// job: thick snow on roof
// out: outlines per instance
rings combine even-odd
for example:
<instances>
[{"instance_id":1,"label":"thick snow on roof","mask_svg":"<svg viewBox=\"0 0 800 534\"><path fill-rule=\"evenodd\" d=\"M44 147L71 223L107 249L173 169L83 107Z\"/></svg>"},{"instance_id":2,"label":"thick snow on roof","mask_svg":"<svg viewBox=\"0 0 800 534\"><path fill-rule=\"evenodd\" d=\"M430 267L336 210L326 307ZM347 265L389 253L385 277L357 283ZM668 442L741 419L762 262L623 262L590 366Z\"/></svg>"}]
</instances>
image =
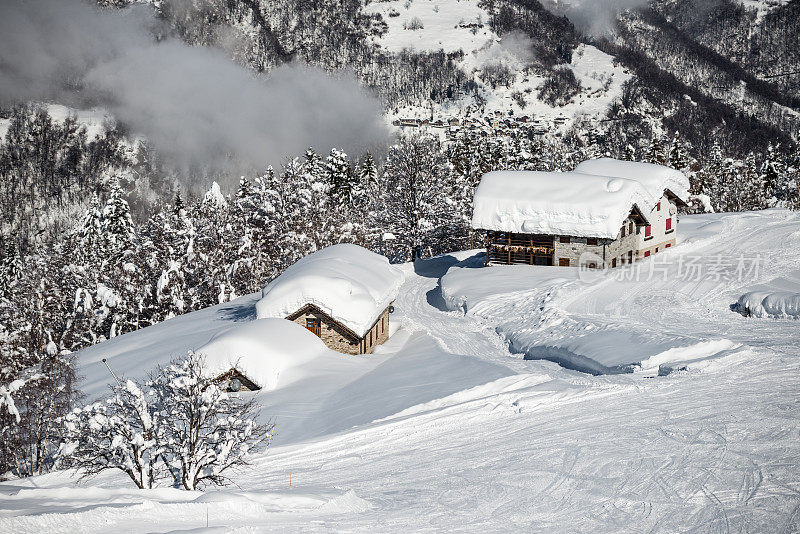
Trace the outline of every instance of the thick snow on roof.
<instances>
[{"instance_id":1,"label":"thick snow on roof","mask_svg":"<svg viewBox=\"0 0 800 534\"><path fill-rule=\"evenodd\" d=\"M648 213L656 201L638 181L621 178L605 177L574 172L561 173L529 171L495 171L484 175L475 193L472 228L513 232L615 238L634 205L638 206L643 213Z\"/></svg>"},{"instance_id":2,"label":"thick snow on roof","mask_svg":"<svg viewBox=\"0 0 800 534\"><path fill-rule=\"evenodd\" d=\"M261 298L256 305L258 318L284 318L308 304L313 304L359 336L363 336L375 322L382 312L396 297L404 278L400 270L390 265L386 258L358 246L350 244L339 244L318 251L298 261L263 289Z\"/></svg>"},{"instance_id":3,"label":"thick snow on roof","mask_svg":"<svg viewBox=\"0 0 800 534\"><path fill-rule=\"evenodd\" d=\"M575 172L636 180L646 188L650 194L657 198L662 196L666 188L686 203L688 199L689 180L681 171L668 167L650 163L626 161L609 158L601 158L585 161L576 166ZM652 205L648 210L652 209Z\"/></svg>"},{"instance_id":4,"label":"thick snow on roof","mask_svg":"<svg viewBox=\"0 0 800 534\"><path fill-rule=\"evenodd\" d=\"M271 390L302 377L302 369L314 360L329 353L336 354L327 348L320 338L305 328L293 322L280 319L260 319L232 327L217 334L206 344L194 351L204 356L206 371L211 378L235 368L261 387Z\"/></svg>"}]
</instances>

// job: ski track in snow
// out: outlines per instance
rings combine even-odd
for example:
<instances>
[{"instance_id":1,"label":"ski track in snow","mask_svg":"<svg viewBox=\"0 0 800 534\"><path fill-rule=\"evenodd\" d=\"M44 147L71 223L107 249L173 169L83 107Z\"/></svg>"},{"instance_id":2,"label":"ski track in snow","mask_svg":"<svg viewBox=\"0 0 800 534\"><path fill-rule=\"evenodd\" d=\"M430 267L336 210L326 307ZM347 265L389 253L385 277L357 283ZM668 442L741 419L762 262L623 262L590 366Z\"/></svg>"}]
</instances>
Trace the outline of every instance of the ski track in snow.
<instances>
[{"instance_id":1,"label":"ski track in snow","mask_svg":"<svg viewBox=\"0 0 800 534\"><path fill-rule=\"evenodd\" d=\"M475 302L468 312L446 310L439 286L442 275L473 253L465 252L404 266L408 278L394 306L410 341L393 358L401 357L412 345L424 351L460 354L495 365L474 368L494 375L465 388L418 396L394 413L370 412L375 407L352 405L344 416L369 422L350 427L334 424L337 433L307 432L308 438L275 446L237 479L238 486L205 495L168 489L146 492L132 490L126 479L110 472L76 487L65 472L0 484L0 532L141 532L373 531L678 532L799 532L800 526L800 359L798 355L798 321L746 319L726 308L745 288L655 281L627 285L622 293L607 281L586 288L564 279L545 287L503 292ZM556 363L510 354L502 326L516 320L519 327L538 320L536 304L544 300L562 315L564 331L594 325L588 332L627 328L647 333L663 321L665 338L728 339L738 347L695 369L654 378L639 373L593 376L561 368ZM757 282L764 283L799 269L797 215L770 211L759 214L726 214L683 218L679 232L692 237L669 254L771 253ZM392 362L392 354L380 356L373 374ZM682 306L675 308L670 289L681 291ZM497 366L508 369L509 376L498 377ZM650 304L654 295L662 301L657 307ZM111 345L119 352L124 338Z\"/></svg>"}]
</instances>

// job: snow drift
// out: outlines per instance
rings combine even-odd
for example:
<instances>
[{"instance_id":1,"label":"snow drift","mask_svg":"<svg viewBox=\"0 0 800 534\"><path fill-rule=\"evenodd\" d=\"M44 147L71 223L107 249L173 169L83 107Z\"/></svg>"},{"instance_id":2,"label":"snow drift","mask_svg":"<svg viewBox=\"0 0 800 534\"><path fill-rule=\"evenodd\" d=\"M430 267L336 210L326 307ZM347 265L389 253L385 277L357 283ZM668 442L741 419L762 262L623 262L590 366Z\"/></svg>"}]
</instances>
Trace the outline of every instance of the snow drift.
<instances>
[{"instance_id":1,"label":"snow drift","mask_svg":"<svg viewBox=\"0 0 800 534\"><path fill-rule=\"evenodd\" d=\"M761 318L765 317L782 318L800 318L800 293L779 292L752 291L742 295L734 306L734 310L746 317L757 317Z\"/></svg>"},{"instance_id":2,"label":"snow drift","mask_svg":"<svg viewBox=\"0 0 800 534\"><path fill-rule=\"evenodd\" d=\"M262 290L262 297L256 304L257 318L284 318L308 304L313 304L359 336L363 336L375 322L382 312L396 297L404 278L400 270L390 265L386 258L358 246L350 244L339 244L318 251L300 260L271 282Z\"/></svg>"},{"instance_id":3,"label":"snow drift","mask_svg":"<svg viewBox=\"0 0 800 534\"><path fill-rule=\"evenodd\" d=\"M308 365L316 359L327 356L340 356L325 346L321 339L308 330L297 324L283 319L261 319L235 326L218 334L195 352L205 357L206 371L211 378L235 368L261 387L271 390L302 377L303 373L297 370Z\"/></svg>"},{"instance_id":4,"label":"snow drift","mask_svg":"<svg viewBox=\"0 0 800 534\"><path fill-rule=\"evenodd\" d=\"M585 161L577 165L574 171L580 173L621 178L638 181L654 199L646 207L649 213L652 209L664 192L668 190L685 202L689 200L689 180L682 172L669 167L651 163L627 161L610 158L601 158Z\"/></svg>"}]
</instances>

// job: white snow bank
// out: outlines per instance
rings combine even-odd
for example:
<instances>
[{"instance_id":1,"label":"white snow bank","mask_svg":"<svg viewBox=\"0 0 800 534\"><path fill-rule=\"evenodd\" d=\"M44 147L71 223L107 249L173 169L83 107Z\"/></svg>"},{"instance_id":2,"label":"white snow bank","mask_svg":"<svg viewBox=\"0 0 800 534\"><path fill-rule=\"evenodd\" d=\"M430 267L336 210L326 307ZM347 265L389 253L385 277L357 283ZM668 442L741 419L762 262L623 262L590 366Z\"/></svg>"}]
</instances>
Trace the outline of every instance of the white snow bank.
<instances>
[{"instance_id":1,"label":"white snow bank","mask_svg":"<svg viewBox=\"0 0 800 534\"><path fill-rule=\"evenodd\" d=\"M302 367L308 365L314 360L329 354L335 356L340 356L327 348L320 338L305 328L293 322L282 319L261 319L235 326L216 335L208 343L197 349L197 353L205 357L206 370L210 377L217 376L235 368L261 387L271 390L303 377Z\"/></svg>"},{"instance_id":2,"label":"white snow bank","mask_svg":"<svg viewBox=\"0 0 800 534\"><path fill-rule=\"evenodd\" d=\"M615 238L632 208L637 205L644 214L649 213L658 200L637 181L618 177L605 177L575 172L562 173L530 171L494 171L483 176L474 196L472 227L476 229L529 233Z\"/></svg>"},{"instance_id":3,"label":"white snow bank","mask_svg":"<svg viewBox=\"0 0 800 534\"><path fill-rule=\"evenodd\" d=\"M692 367L698 362L703 362L728 355L741 348L743 344L724 339L713 339L686 346L674 347L643 360L640 364L641 372L665 374L674 369L684 369Z\"/></svg>"},{"instance_id":4,"label":"white snow bank","mask_svg":"<svg viewBox=\"0 0 800 534\"><path fill-rule=\"evenodd\" d=\"M364 336L380 315L396 297L404 278L400 270L390 265L386 258L358 246L350 244L339 244L318 251L298 261L263 289L261 299L256 303L257 318L284 318L308 304L313 304L359 336Z\"/></svg>"},{"instance_id":5,"label":"white snow bank","mask_svg":"<svg viewBox=\"0 0 800 534\"><path fill-rule=\"evenodd\" d=\"M611 158L601 158L585 161L576 166L574 172L610 177L617 177L637 181L644 187L653 198L652 204L640 207L644 209L649 213L667 189L684 202L689 202L689 182L687 177L681 172L675 169L657 164L619 160Z\"/></svg>"},{"instance_id":6,"label":"white snow bank","mask_svg":"<svg viewBox=\"0 0 800 534\"><path fill-rule=\"evenodd\" d=\"M747 317L756 317L793 318L797 319L800 318L800 293L781 292L752 291L742 295L738 300L734 307L736 311Z\"/></svg>"}]
</instances>

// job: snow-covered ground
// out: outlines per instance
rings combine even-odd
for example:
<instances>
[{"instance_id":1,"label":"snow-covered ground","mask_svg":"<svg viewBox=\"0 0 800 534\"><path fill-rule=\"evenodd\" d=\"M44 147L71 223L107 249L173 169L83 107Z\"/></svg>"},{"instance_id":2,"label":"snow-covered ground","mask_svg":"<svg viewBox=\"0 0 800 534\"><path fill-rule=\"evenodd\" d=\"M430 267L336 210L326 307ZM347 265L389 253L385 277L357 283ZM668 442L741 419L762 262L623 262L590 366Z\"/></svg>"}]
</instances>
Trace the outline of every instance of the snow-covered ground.
<instances>
[{"instance_id":1,"label":"snow-covered ground","mask_svg":"<svg viewBox=\"0 0 800 534\"><path fill-rule=\"evenodd\" d=\"M389 0L369 3L365 9L365 13L379 13L388 26L388 32L375 41L389 52L399 52L405 49L421 51L439 51L452 52L460 50L467 52L478 49L498 37L489 27L490 14L479 6L478 0ZM416 19L420 24L411 24Z\"/></svg>"},{"instance_id":2,"label":"snow-covered ground","mask_svg":"<svg viewBox=\"0 0 800 534\"><path fill-rule=\"evenodd\" d=\"M104 123L113 119L105 110L98 108L87 110L77 110L58 104L46 104L45 106L53 120L58 122L62 122L69 116L75 116L78 123L86 128L88 140L90 140L102 134L104 130ZM10 119L4 119L0 118L0 141L4 138L7 131L10 125Z\"/></svg>"},{"instance_id":3,"label":"snow-covered ground","mask_svg":"<svg viewBox=\"0 0 800 534\"><path fill-rule=\"evenodd\" d=\"M207 531L416 531L420 530L610 532L675 531L796 532L800 529L800 325L793 319L746 318L730 309L740 295L754 288L773 287L800 293L800 216L774 209L766 212L681 217L679 247L639 264L643 270L640 280L617 280L618 269L581 282L572 268L510 267L481 268L479 251L464 252L402 266L406 273L392 320L403 325L375 355L335 357L282 387L261 394L265 415L275 417L279 433L270 450L237 478L237 486L222 491L134 490L125 476L109 473L78 484L64 472L0 484L0 532L158 532ZM139 377L156 363L202 345L222 329L254 319L255 294L106 342L83 352L79 357L88 395L99 395L111 379L99 359L106 356L116 372ZM545 343L608 369L644 361L635 373L592 375L566 369L549 360L524 360L519 352L538 357ZM706 274L720 272L723 258L761 258L757 272L698 281L677 270L690 257L698 256ZM659 364L687 369L656 377Z\"/></svg>"}]
</instances>

